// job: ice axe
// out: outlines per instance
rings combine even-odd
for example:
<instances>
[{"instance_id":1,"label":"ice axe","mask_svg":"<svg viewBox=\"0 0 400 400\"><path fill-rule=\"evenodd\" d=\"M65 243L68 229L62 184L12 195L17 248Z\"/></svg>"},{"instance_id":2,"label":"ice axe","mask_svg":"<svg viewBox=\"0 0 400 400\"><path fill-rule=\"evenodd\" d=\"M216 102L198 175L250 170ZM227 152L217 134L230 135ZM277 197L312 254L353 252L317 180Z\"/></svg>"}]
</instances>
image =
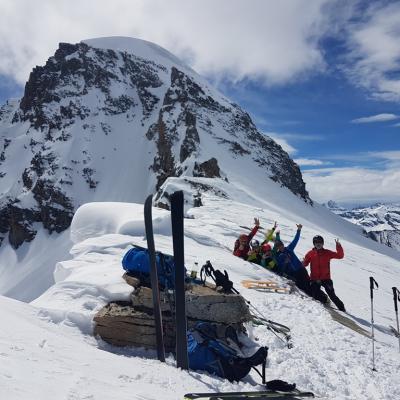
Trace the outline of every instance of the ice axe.
<instances>
[{"instance_id":1,"label":"ice axe","mask_svg":"<svg viewBox=\"0 0 400 400\"><path fill-rule=\"evenodd\" d=\"M379 286L375 279L371 276L370 278L369 276L370 283L370 287L371 307L371 325L372 333L371 331L372 345L372 362L373 366L372 371L376 371L375 366L375 348L374 329L373 306L373 291L376 285L376 288L380 287Z\"/></svg>"},{"instance_id":2,"label":"ice axe","mask_svg":"<svg viewBox=\"0 0 400 400\"><path fill-rule=\"evenodd\" d=\"M400 301L400 292L396 287L392 287L394 304L395 311L396 317L397 329L399 340L399 353L400 351L400 337L399 324L398 311L398 307L397 302Z\"/></svg>"}]
</instances>

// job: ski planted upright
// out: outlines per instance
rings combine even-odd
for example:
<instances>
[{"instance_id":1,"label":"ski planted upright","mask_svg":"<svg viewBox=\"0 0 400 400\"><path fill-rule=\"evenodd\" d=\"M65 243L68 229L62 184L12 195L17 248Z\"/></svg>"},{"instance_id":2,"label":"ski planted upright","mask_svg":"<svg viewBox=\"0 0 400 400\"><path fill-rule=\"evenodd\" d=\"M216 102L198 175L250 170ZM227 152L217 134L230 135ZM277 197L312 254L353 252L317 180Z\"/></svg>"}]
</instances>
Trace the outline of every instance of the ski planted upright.
<instances>
[{"instance_id":1,"label":"ski planted upright","mask_svg":"<svg viewBox=\"0 0 400 400\"><path fill-rule=\"evenodd\" d=\"M150 274L152 291L153 305L155 324L156 336L157 354L158 358L161 362L165 362L165 355L163 333L162 319L159 290L155 248L153 231L152 214L152 195L149 195L145 201L144 210L145 227L150 265Z\"/></svg>"},{"instance_id":2,"label":"ski planted upright","mask_svg":"<svg viewBox=\"0 0 400 400\"><path fill-rule=\"evenodd\" d=\"M175 270L175 308L176 330L176 353L177 367L188 370L187 335L186 304L185 306L185 278L184 255L184 231L183 218L184 200L183 191L177 191L172 194L171 199L171 217L173 241L173 246Z\"/></svg>"}]
</instances>

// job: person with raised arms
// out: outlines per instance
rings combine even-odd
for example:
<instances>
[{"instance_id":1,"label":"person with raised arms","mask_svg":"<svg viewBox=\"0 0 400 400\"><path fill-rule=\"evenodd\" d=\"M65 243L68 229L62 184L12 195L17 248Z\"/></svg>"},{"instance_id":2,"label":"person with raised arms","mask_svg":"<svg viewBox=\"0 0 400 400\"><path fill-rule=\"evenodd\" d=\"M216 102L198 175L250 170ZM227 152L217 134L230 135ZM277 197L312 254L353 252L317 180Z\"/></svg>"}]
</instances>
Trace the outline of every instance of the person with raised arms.
<instances>
[{"instance_id":1,"label":"person with raised arms","mask_svg":"<svg viewBox=\"0 0 400 400\"><path fill-rule=\"evenodd\" d=\"M252 239L259 229L260 223L258 218L254 218L254 222L255 226L254 227L249 234L241 234L237 240L235 241L233 253L234 255L242 258L246 260L247 260L248 254L250 250L250 243Z\"/></svg>"},{"instance_id":2,"label":"person with raised arms","mask_svg":"<svg viewBox=\"0 0 400 400\"><path fill-rule=\"evenodd\" d=\"M313 297L323 303L327 303L328 300L326 295L321 291L321 286L324 287L327 294L340 311L345 311L345 307L342 301L336 295L330 273L330 259L343 259L344 255L343 249L338 239L335 240L336 244L336 252L324 248L324 240L322 236L318 235L313 238L314 248L307 253L303 261L303 265L306 267L310 265L311 274L310 279L311 293Z\"/></svg>"}]
</instances>

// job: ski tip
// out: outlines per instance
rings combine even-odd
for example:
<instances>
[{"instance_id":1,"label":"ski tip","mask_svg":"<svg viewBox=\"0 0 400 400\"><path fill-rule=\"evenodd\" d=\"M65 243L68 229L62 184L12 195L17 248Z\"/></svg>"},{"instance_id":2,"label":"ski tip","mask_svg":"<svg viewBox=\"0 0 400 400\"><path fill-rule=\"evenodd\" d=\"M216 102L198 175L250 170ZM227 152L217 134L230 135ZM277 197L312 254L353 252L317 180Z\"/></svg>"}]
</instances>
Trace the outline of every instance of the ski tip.
<instances>
[{"instance_id":1,"label":"ski tip","mask_svg":"<svg viewBox=\"0 0 400 400\"><path fill-rule=\"evenodd\" d=\"M149 195L148 195L145 201L145 205L146 204L150 202L152 203L152 199L153 195L151 194Z\"/></svg>"}]
</instances>

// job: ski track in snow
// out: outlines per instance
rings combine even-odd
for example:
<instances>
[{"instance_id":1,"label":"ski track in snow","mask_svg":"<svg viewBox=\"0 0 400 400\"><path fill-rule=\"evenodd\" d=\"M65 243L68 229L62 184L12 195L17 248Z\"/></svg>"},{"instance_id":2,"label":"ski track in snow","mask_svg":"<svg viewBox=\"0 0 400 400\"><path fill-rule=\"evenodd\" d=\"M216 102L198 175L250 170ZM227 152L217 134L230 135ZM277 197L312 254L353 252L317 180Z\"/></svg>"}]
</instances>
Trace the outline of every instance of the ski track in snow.
<instances>
[{"instance_id":1,"label":"ski track in snow","mask_svg":"<svg viewBox=\"0 0 400 400\"><path fill-rule=\"evenodd\" d=\"M252 372L242 383L232 383L196 371L186 372L177 370L171 355L163 365L155 359L155 352L138 349L120 349L91 336L93 315L111 300L128 300L131 289L122 279L121 258L133 243L145 246L142 205L125 206L118 214L118 204L114 202L105 222L96 216L103 205L97 203L78 210L71 229L75 244L70 251L72 259L58 262L54 270L55 284L30 304L0 297L4 327L0 331L0 398L15 399L135 399L181 399L184 393L197 392L250 390L262 389L259 377ZM298 294L267 293L243 288L239 282L244 279L274 279L283 284L283 279L255 265L234 257L230 251L238 234L244 231L240 226L252 226L253 217L260 216L262 226L267 230L277 219L284 240L287 244L295 234L295 221L267 209L205 196L205 207L188 210L189 219L185 219L185 257L188 270L195 260L201 265L209 259L216 268L228 271L238 290L268 318L291 327L294 347L289 350L263 326L248 326L249 337L260 345L269 346L267 379L281 379L296 383L299 388L312 391L322 399L400 399L400 381L398 343L396 338L388 334L386 326L393 323L394 314L390 288L399 277L398 262L390 257L376 253L344 239L345 259L332 262L332 272L336 290L356 322L369 331L370 319L368 276L373 273L381 285L379 291L375 292L376 350L376 372L371 372L371 340L334 321L327 310L317 302ZM156 249L172 254L172 241L168 227L170 215L166 210L153 209ZM302 257L309 248L315 229L305 224L296 254ZM333 248L333 238L326 232L327 248Z\"/></svg>"}]
</instances>

